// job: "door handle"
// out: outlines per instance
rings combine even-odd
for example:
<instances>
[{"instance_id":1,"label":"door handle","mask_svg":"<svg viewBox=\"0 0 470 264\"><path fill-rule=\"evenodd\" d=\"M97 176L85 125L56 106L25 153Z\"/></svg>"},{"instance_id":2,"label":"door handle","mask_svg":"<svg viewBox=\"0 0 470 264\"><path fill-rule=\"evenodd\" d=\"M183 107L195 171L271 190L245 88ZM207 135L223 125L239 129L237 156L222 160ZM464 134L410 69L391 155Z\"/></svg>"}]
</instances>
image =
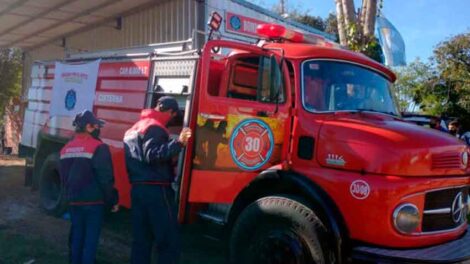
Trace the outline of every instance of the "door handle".
<instances>
[{"instance_id":1,"label":"door handle","mask_svg":"<svg viewBox=\"0 0 470 264\"><path fill-rule=\"evenodd\" d=\"M205 118L206 119L217 120L221 121L219 120L225 120L226 118L226 116L218 114L204 113L200 113L201 117Z\"/></svg>"},{"instance_id":2,"label":"door handle","mask_svg":"<svg viewBox=\"0 0 470 264\"><path fill-rule=\"evenodd\" d=\"M256 114L257 116L262 117L270 117L274 116L274 112L272 112L261 110L263 111L257 111Z\"/></svg>"}]
</instances>

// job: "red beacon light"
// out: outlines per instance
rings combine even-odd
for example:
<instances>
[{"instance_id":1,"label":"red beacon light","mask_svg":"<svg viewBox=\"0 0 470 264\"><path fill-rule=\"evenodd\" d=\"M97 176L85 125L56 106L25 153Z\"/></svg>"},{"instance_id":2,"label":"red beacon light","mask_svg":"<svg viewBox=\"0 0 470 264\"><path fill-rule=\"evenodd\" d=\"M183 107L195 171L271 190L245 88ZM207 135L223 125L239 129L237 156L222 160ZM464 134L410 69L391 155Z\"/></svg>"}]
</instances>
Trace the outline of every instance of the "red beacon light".
<instances>
[{"instance_id":1,"label":"red beacon light","mask_svg":"<svg viewBox=\"0 0 470 264\"><path fill-rule=\"evenodd\" d=\"M257 34L270 40L286 40L295 43L305 43L317 45L334 48L339 48L340 46L336 43L327 40L323 37L318 35L310 34L306 34L296 31L287 28L281 25L275 24L261 24L257 26Z\"/></svg>"}]
</instances>

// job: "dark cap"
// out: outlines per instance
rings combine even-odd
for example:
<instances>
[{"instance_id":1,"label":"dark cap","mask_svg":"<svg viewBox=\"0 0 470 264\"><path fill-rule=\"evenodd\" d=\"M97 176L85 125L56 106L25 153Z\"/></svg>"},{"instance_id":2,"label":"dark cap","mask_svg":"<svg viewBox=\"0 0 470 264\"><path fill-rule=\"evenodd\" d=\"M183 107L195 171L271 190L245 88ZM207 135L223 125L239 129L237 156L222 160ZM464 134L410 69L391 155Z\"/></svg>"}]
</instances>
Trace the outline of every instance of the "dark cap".
<instances>
[{"instance_id":1,"label":"dark cap","mask_svg":"<svg viewBox=\"0 0 470 264\"><path fill-rule=\"evenodd\" d=\"M174 97L170 96L164 96L160 98L159 98L157 102L157 106L160 106L160 111L163 111L172 110L172 111L177 113L177 115L181 115L181 111L180 111L178 103Z\"/></svg>"},{"instance_id":2,"label":"dark cap","mask_svg":"<svg viewBox=\"0 0 470 264\"><path fill-rule=\"evenodd\" d=\"M76 115L74 120L73 123L74 127L85 128L87 124L95 125L99 125L101 128L105 123L103 120L96 118L94 114L90 111L88 110L84 110Z\"/></svg>"}]
</instances>

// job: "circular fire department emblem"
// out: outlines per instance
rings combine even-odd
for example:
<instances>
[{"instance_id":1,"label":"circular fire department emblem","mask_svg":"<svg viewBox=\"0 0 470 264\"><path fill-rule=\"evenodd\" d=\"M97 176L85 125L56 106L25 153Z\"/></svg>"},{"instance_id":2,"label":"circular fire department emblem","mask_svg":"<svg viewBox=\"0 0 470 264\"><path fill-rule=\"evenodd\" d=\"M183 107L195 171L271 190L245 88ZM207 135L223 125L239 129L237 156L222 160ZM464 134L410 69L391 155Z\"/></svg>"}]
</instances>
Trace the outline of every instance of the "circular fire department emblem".
<instances>
[{"instance_id":1,"label":"circular fire department emblem","mask_svg":"<svg viewBox=\"0 0 470 264\"><path fill-rule=\"evenodd\" d=\"M65 97L65 107L67 110L71 110L75 108L77 97L76 92L72 89L70 90L68 90Z\"/></svg>"},{"instance_id":2,"label":"circular fire department emblem","mask_svg":"<svg viewBox=\"0 0 470 264\"><path fill-rule=\"evenodd\" d=\"M241 21L239 17L237 16L232 16L230 19L230 24L233 29L238 30L241 28Z\"/></svg>"},{"instance_id":3,"label":"circular fire department emblem","mask_svg":"<svg viewBox=\"0 0 470 264\"><path fill-rule=\"evenodd\" d=\"M230 147L232 159L239 167L245 170L257 170L268 162L272 154L274 146L274 139L273 134L269 126L263 121L256 119L247 119L236 126L232 134L230 141Z\"/></svg>"}]
</instances>

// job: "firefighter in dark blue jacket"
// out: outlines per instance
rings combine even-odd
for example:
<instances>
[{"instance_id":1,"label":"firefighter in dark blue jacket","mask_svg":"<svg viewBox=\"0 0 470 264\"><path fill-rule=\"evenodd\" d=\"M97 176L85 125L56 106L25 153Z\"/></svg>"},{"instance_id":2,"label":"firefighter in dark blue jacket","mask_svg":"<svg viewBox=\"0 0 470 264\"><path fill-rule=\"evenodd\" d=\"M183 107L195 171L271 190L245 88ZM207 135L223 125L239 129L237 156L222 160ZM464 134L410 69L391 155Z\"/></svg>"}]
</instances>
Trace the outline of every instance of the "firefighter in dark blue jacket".
<instances>
[{"instance_id":1,"label":"firefighter in dark blue jacket","mask_svg":"<svg viewBox=\"0 0 470 264\"><path fill-rule=\"evenodd\" d=\"M169 134L166 127L169 121L178 115L180 111L176 100L169 96L159 98L155 109L146 109L141 112L140 120L124 134L124 143L126 164L127 170L132 187L131 194L132 212L133 240L131 256L131 264L150 264L152 245L154 241L158 251L158 264L174 264L178 262L180 251L180 246L176 207L174 203L174 193L171 186L174 177L172 159L179 154L191 136L190 128L184 128L178 139L169 139Z\"/></svg>"},{"instance_id":2,"label":"firefighter in dark blue jacket","mask_svg":"<svg viewBox=\"0 0 470 264\"><path fill-rule=\"evenodd\" d=\"M85 110L75 117L74 123L76 134L74 138L63 147L60 153L60 173L64 186L66 199L67 199L71 216L70 245L71 253L70 258L71 264L90 264L94 263L103 219L104 208L108 206L113 207L113 211L118 211L118 197L117 192L114 188L114 181L112 161L108 146L99 140L99 131L104 122L96 118L91 111Z\"/></svg>"}]
</instances>

